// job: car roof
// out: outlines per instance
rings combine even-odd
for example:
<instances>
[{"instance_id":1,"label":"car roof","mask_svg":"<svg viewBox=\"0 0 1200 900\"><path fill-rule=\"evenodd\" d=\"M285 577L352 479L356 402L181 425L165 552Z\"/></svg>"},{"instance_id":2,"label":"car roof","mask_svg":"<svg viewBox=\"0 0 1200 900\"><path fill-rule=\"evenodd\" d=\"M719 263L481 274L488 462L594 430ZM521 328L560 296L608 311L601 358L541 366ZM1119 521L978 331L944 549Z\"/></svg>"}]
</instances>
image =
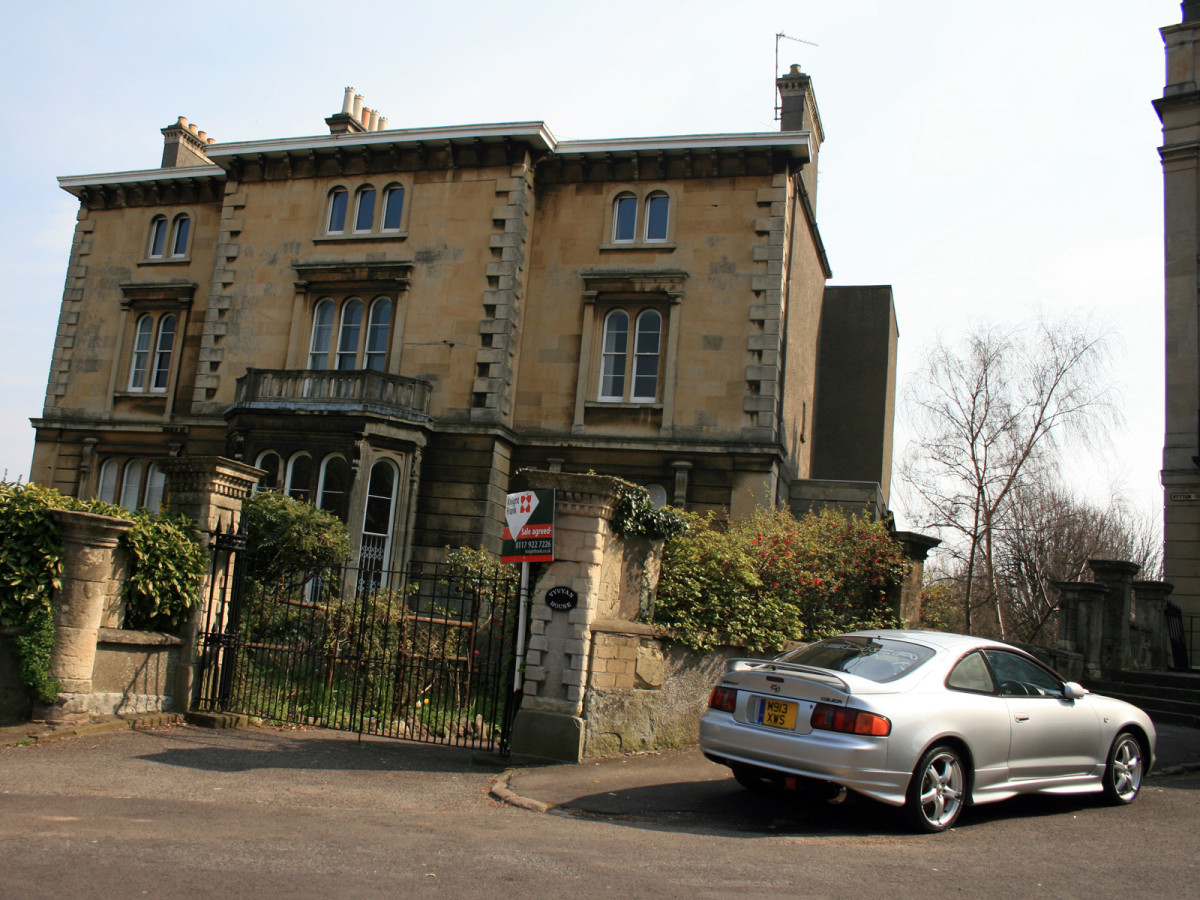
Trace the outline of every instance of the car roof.
<instances>
[{"instance_id":1,"label":"car roof","mask_svg":"<svg viewBox=\"0 0 1200 900\"><path fill-rule=\"evenodd\" d=\"M937 650L951 650L969 647L998 647L1008 649L1019 649L1002 642L974 635L911 629L872 629L852 632L842 636L864 636L881 637L909 641L926 645Z\"/></svg>"}]
</instances>

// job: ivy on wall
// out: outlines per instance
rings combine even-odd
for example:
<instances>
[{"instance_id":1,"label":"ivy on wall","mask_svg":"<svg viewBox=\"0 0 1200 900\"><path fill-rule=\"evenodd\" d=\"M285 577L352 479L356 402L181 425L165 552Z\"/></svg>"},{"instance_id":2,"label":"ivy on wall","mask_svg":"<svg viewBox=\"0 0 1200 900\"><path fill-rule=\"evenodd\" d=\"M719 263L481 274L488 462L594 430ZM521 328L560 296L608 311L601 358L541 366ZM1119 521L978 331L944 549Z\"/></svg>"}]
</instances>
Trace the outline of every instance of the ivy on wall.
<instances>
[{"instance_id":1,"label":"ivy on wall","mask_svg":"<svg viewBox=\"0 0 1200 900\"><path fill-rule=\"evenodd\" d=\"M51 704L60 688L48 670L54 643L54 626L51 600L54 590L62 587L61 535L49 512L58 508L131 519L134 525L121 541L131 560L125 594L127 628L176 631L199 600L199 592L205 572L205 556L196 529L186 518L152 514L142 509L132 515L124 508L97 501L83 501L33 483L0 482L0 533L6 537L0 548L0 625L18 629L13 644L23 682L36 703Z\"/></svg>"}]
</instances>

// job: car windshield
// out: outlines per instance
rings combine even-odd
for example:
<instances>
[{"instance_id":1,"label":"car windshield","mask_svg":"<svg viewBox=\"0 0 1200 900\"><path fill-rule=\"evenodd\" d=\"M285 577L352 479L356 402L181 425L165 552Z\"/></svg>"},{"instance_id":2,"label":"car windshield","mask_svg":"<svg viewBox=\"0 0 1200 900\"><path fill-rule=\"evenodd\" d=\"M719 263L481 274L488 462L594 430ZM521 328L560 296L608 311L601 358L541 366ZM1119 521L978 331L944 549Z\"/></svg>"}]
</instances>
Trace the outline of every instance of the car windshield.
<instances>
[{"instance_id":1,"label":"car windshield","mask_svg":"<svg viewBox=\"0 0 1200 900\"><path fill-rule=\"evenodd\" d=\"M881 637L841 636L811 644L778 657L778 661L822 668L851 674L877 682L887 682L905 675L934 655L934 650L913 643Z\"/></svg>"}]
</instances>

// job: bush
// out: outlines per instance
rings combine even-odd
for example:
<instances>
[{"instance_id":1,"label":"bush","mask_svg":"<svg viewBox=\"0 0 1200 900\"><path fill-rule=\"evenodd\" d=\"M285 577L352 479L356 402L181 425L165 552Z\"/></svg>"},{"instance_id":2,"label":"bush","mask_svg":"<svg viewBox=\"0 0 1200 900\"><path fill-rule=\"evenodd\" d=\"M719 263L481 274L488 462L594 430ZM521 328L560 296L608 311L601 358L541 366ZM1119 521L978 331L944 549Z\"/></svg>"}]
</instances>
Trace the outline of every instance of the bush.
<instances>
[{"instance_id":1,"label":"bush","mask_svg":"<svg viewBox=\"0 0 1200 900\"><path fill-rule=\"evenodd\" d=\"M248 498L243 507L243 519L247 535L247 575L260 585L277 584L287 580L302 583L329 569L339 567L351 556L351 544L346 526L333 514L274 491L259 491Z\"/></svg>"},{"instance_id":2,"label":"bush","mask_svg":"<svg viewBox=\"0 0 1200 900\"><path fill-rule=\"evenodd\" d=\"M78 500L37 484L0 482L0 533L6 537L0 553L0 624L21 629L14 643L20 666L22 679L37 702L52 703L60 687L49 677L49 663L55 637L51 601L53 590L61 587L61 540L59 530L49 514L55 508L133 519L134 525L121 541L130 557L129 579L125 595L128 628L175 628L185 620L187 611L199 601L198 592L204 573L204 553L190 523L140 511L132 516L123 508L98 501Z\"/></svg>"},{"instance_id":3,"label":"bush","mask_svg":"<svg viewBox=\"0 0 1200 900\"><path fill-rule=\"evenodd\" d=\"M830 509L808 514L798 520L785 510L758 509L750 519L721 528L713 517L689 516L690 529L666 544L653 619L671 629L679 642L702 651L724 644L743 645L755 651L781 648L788 641L815 640L854 628L891 626L897 623L887 594L901 583L907 567L901 552L882 523Z\"/></svg>"},{"instance_id":4,"label":"bush","mask_svg":"<svg viewBox=\"0 0 1200 900\"><path fill-rule=\"evenodd\" d=\"M126 628L138 630L157 630L174 631L186 623L188 614L198 603L200 589L206 570L206 558L193 522L182 517L155 516L144 509L132 514L133 526L122 541L130 557L130 570L125 589Z\"/></svg>"}]
</instances>

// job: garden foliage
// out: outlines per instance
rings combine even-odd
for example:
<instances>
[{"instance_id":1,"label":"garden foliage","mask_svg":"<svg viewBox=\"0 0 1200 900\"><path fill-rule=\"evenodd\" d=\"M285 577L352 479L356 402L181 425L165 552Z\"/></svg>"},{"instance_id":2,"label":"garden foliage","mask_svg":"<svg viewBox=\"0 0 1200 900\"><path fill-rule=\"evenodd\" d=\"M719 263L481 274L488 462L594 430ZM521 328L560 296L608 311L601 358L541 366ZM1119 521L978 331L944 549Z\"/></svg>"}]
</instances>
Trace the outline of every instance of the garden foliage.
<instances>
[{"instance_id":1,"label":"garden foliage","mask_svg":"<svg viewBox=\"0 0 1200 900\"><path fill-rule=\"evenodd\" d=\"M669 628L677 641L700 651L731 643L757 651L782 648L788 641L811 641L859 627L894 627L896 618L889 595L900 586L907 564L884 524L829 508L796 519L788 511L758 508L750 519L723 524L711 516L688 515L689 529L666 543L653 620Z\"/></svg>"},{"instance_id":2,"label":"garden foliage","mask_svg":"<svg viewBox=\"0 0 1200 900\"><path fill-rule=\"evenodd\" d=\"M55 638L51 602L53 591L61 586L62 565L59 529L50 516L51 509L65 509L132 519L134 525L121 541L130 558L129 577L125 590L126 623L129 628L173 630L185 621L187 613L197 602L204 571L204 555L193 526L184 519L152 514L143 510L131 515L123 508L98 501L78 500L37 484L0 482L0 533L6 537L0 552L0 625L19 629L14 643L21 667L21 676L37 703L53 703L59 687L49 676L49 661Z\"/></svg>"}]
</instances>

